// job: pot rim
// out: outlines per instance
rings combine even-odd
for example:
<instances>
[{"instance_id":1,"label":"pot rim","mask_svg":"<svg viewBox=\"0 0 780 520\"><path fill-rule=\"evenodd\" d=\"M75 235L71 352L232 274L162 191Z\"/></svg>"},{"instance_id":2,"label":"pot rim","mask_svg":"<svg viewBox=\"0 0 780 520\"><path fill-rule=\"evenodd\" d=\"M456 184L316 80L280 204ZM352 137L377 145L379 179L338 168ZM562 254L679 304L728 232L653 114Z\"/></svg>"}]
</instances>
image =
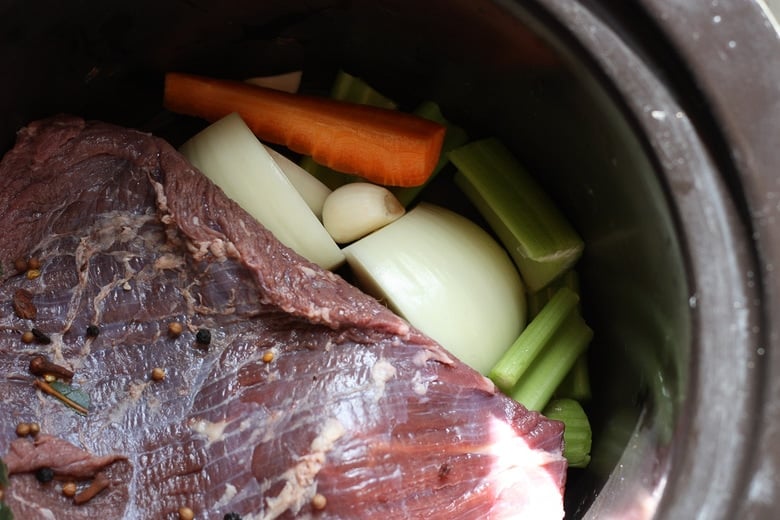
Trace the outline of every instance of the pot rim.
<instances>
[{"instance_id":1,"label":"pot rim","mask_svg":"<svg viewBox=\"0 0 780 520\"><path fill-rule=\"evenodd\" d=\"M733 518L774 518L777 512L772 506L780 501L775 483L780 469L780 410L772 404L773 396L780 396L780 326L774 317L780 316L780 280L775 273L774 264L780 257L780 226L778 197L780 156L776 143L780 130L780 27L763 0L722 0L709 3L689 3L684 0L642 0L643 6L690 67L690 72L727 145L722 152L731 163L748 224L757 263L754 282L758 293L754 308L760 319L760 327L752 337L753 350L757 352L755 385L758 399L752 411L755 428L750 437L748 457L739 488L735 489Z\"/></svg>"},{"instance_id":2,"label":"pot rim","mask_svg":"<svg viewBox=\"0 0 780 520\"><path fill-rule=\"evenodd\" d=\"M627 115L643 135L676 216L677 229L683 243L689 287L690 317L693 329L688 383L669 452L658 452L654 475L640 477L639 489L627 489L616 471L585 517L594 518L612 517L619 508L618 518L743 518L770 515L766 505L774 501L772 480L766 475L776 475L780 464L779 438L780 415L765 404L780 390L780 344L780 332L769 318L777 313L780 282L772 273L772 259L780 259L780 241L773 244L767 238L780 235L777 200L769 205L777 179L778 155L771 141L780 133L780 43L776 26L761 1L722 0L704 3L681 0L647 0L617 9L597 2L572 2L564 0L536 0L576 42L617 95ZM740 64L737 68L724 67L724 61ZM631 500L616 498L629 492Z\"/></svg>"}]
</instances>

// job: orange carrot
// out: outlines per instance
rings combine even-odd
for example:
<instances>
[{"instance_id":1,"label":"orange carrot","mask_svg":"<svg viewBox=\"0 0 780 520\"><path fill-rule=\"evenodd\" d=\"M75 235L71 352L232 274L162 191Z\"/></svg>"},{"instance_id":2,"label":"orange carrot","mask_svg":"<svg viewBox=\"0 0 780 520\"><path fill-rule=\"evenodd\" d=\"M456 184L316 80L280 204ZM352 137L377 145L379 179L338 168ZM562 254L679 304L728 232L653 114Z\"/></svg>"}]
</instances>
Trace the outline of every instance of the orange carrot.
<instances>
[{"instance_id":1,"label":"orange carrot","mask_svg":"<svg viewBox=\"0 0 780 520\"><path fill-rule=\"evenodd\" d=\"M167 73L165 79L164 106L171 111L215 121L236 111L261 140L286 146L295 152L312 156L314 160L335 170L357 175L377 184L409 187L422 185L432 173L438 161L445 132L445 126L410 114L324 98L286 93L236 81L223 80L178 73Z\"/></svg>"}]
</instances>

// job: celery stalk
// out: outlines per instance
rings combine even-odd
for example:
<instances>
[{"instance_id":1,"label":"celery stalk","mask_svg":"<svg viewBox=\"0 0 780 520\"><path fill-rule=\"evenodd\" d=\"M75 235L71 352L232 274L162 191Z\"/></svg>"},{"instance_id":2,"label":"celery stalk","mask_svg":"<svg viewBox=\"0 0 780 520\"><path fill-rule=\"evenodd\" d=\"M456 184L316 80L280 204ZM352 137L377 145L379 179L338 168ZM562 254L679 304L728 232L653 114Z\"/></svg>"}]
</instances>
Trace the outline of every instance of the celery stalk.
<instances>
[{"instance_id":1,"label":"celery stalk","mask_svg":"<svg viewBox=\"0 0 780 520\"><path fill-rule=\"evenodd\" d=\"M299 165L331 190L335 190L342 185L361 180L360 177L336 171L315 161L309 156L303 156L299 161Z\"/></svg>"},{"instance_id":2,"label":"celery stalk","mask_svg":"<svg viewBox=\"0 0 780 520\"><path fill-rule=\"evenodd\" d=\"M532 177L527 173L504 145L493 137L470 143L449 153L449 158L458 169L455 181L482 214L510 253L531 292L539 290L571 267L580 258L583 248L583 241Z\"/></svg>"},{"instance_id":3,"label":"celery stalk","mask_svg":"<svg viewBox=\"0 0 780 520\"><path fill-rule=\"evenodd\" d=\"M540 411L547 404L557 387L571 369L578 357L584 352L592 338L593 334L578 312L573 312L556 332L550 342L534 361L526 372L509 393L511 397L525 406L530 410Z\"/></svg>"},{"instance_id":4,"label":"celery stalk","mask_svg":"<svg viewBox=\"0 0 780 520\"><path fill-rule=\"evenodd\" d=\"M340 70L337 74L332 87L330 96L334 99L343 100L373 106L390 109L397 109L397 103L380 93L360 78L352 75Z\"/></svg>"},{"instance_id":5,"label":"celery stalk","mask_svg":"<svg viewBox=\"0 0 780 520\"><path fill-rule=\"evenodd\" d=\"M587 466L591 459L592 431L588 418L582 407L575 399L555 399L544 408L543 413L546 417L563 422L565 426L564 433L564 446L563 455L567 459L569 467L583 468Z\"/></svg>"},{"instance_id":6,"label":"celery stalk","mask_svg":"<svg viewBox=\"0 0 780 520\"><path fill-rule=\"evenodd\" d=\"M555 295L526 327L514 342L489 372L490 379L503 391L508 393L517 383L539 355L550 343L557 334L559 330L575 310L579 299L576 293L563 286Z\"/></svg>"},{"instance_id":7,"label":"celery stalk","mask_svg":"<svg viewBox=\"0 0 780 520\"><path fill-rule=\"evenodd\" d=\"M569 270L552 282L540 290L527 293L529 320L536 316L544 306L556 293L562 287L567 287L579 295L579 280L576 270Z\"/></svg>"},{"instance_id":8,"label":"celery stalk","mask_svg":"<svg viewBox=\"0 0 780 520\"><path fill-rule=\"evenodd\" d=\"M577 358L574 365L556 390L554 395L557 397L574 399L582 402L590 400L591 396L591 390L589 370L587 360L587 354L584 353Z\"/></svg>"}]
</instances>

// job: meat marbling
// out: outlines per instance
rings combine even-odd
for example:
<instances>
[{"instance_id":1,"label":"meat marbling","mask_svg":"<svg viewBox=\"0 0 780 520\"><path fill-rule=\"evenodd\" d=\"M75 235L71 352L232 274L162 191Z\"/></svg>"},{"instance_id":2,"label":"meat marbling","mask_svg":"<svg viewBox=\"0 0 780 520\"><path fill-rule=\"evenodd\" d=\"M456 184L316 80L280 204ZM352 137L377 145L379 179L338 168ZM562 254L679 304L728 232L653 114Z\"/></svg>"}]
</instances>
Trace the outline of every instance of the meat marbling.
<instances>
[{"instance_id":1,"label":"meat marbling","mask_svg":"<svg viewBox=\"0 0 780 520\"><path fill-rule=\"evenodd\" d=\"M283 245L191 166L164 140L133 130L65 115L32 123L18 133L17 145L0 162L0 259L3 269L0 287L0 453L13 473L4 499L19 518L175 518L179 506L191 507L199 518L217 518L234 511L246 519L299 518L561 518L566 465L562 455L562 425L531 412L497 392L493 385L391 312L338 277L302 259ZM38 353L76 372L72 382L92 398L86 417L35 389L28 361ZM80 506L57 491L72 464L92 465L84 475L109 477L110 486ZM21 288L30 292L37 314L33 321L14 313L14 293ZM31 279L14 271L14 259L33 256L42 260L41 275ZM42 432L37 439L17 437L13 429L19 421L38 421ZM34 327L51 337L51 344L21 342L21 334ZM45 465L60 473L48 484L38 482L32 473ZM172 320L184 324L184 333L174 338L166 330ZM201 327L211 331L211 344L197 343L195 336ZM156 382L149 375L155 366L165 369L165 378ZM315 493L328 501L321 510L311 504ZM100 326L97 337L85 332L90 323Z\"/></svg>"}]
</instances>

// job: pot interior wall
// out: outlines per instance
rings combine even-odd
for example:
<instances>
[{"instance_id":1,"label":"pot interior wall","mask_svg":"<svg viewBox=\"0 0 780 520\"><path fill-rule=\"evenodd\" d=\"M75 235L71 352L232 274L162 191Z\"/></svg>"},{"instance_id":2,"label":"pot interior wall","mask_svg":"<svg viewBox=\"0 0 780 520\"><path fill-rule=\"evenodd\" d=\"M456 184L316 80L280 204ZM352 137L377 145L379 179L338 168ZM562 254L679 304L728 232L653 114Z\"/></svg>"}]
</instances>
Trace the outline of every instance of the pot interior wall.
<instances>
[{"instance_id":1,"label":"pot interior wall","mask_svg":"<svg viewBox=\"0 0 780 520\"><path fill-rule=\"evenodd\" d=\"M496 135L506 142L560 204L586 240L588 249L580 265L584 311L596 333L589 356L594 393L588 408L594 423L594 456L590 469L571 472L567 501L571 517L581 516L594 500L616 501L617 497L596 497L631 440L632 478L644 481L657 478L674 430L676 412L684 394L690 328L683 256L664 190L651 157L612 90L602 82L567 34L535 6L503 5L481 0L347 2L343 1L190 2L80 3L75 5L16 2L0 15L0 59L5 65L5 80L0 87L0 150L11 147L15 130L29 120L64 111L154 131L177 144L202 123L165 114L160 107L162 73L173 70L237 78L303 69L305 89L325 94L338 68L363 77L408 108L425 99L438 100L447 116L468 129L472 137Z\"/></svg>"}]
</instances>

